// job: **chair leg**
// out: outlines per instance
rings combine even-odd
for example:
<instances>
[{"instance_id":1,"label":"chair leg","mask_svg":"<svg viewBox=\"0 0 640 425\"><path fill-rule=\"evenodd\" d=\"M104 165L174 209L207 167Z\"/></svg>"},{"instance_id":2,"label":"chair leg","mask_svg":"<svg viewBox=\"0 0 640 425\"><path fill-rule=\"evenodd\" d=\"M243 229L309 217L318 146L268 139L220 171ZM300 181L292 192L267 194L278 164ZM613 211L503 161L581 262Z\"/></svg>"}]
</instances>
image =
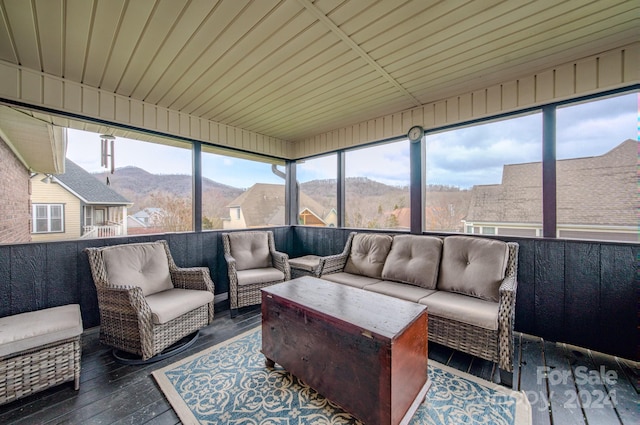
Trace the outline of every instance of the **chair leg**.
<instances>
[{"instance_id":1,"label":"chair leg","mask_svg":"<svg viewBox=\"0 0 640 425\"><path fill-rule=\"evenodd\" d=\"M501 369L499 369L500 377L500 383L505 386L509 388L513 388L513 372L509 372L505 370Z\"/></svg>"},{"instance_id":2,"label":"chair leg","mask_svg":"<svg viewBox=\"0 0 640 425\"><path fill-rule=\"evenodd\" d=\"M235 318L238 314L238 310L237 308L235 309L231 308L233 309L230 309L230 316L231 318Z\"/></svg>"}]
</instances>

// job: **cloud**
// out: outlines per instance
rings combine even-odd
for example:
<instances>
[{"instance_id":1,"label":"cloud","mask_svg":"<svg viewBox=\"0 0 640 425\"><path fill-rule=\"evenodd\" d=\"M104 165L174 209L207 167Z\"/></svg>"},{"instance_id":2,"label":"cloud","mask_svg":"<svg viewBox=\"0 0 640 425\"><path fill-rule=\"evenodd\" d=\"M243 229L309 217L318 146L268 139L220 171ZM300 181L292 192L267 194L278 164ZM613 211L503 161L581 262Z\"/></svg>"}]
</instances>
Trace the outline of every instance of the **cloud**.
<instances>
[{"instance_id":1,"label":"cloud","mask_svg":"<svg viewBox=\"0 0 640 425\"><path fill-rule=\"evenodd\" d=\"M501 182L503 165L542 161L542 117L540 111L532 114L429 134L426 138L426 163L427 183L459 186L467 188L477 184L495 184ZM637 138L638 93L625 95L557 108L557 159L602 155L625 140ZM403 186L409 184L409 141L402 140L388 144L349 150L346 154L346 175L364 177L388 184ZM191 174L191 150L121 138L116 140L116 167L132 165L157 174ZM271 172L270 164L219 155L203 153L203 175L213 180L237 187L246 188L257 182L283 184L282 180ZM90 172L103 171L100 165L100 143L98 134L69 129L68 157ZM300 163L297 171L299 181L318 179L335 179L337 175L336 155L332 154Z\"/></svg>"}]
</instances>

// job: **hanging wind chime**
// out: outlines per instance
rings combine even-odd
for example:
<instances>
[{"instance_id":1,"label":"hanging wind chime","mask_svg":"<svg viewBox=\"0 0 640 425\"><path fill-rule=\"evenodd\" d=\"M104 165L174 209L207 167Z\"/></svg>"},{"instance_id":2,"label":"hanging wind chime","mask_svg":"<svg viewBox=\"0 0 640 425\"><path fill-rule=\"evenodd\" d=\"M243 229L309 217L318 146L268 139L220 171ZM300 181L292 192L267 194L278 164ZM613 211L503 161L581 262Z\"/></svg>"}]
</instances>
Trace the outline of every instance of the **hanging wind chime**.
<instances>
[{"instance_id":1,"label":"hanging wind chime","mask_svg":"<svg viewBox=\"0 0 640 425\"><path fill-rule=\"evenodd\" d=\"M101 166L105 168L110 169L110 173L114 174L115 169L114 162L115 164L114 149L115 136L106 134L104 134L99 136L101 140ZM107 176L106 180L106 184L110 185L109 177Z\"/></svg>"}]
</instances>

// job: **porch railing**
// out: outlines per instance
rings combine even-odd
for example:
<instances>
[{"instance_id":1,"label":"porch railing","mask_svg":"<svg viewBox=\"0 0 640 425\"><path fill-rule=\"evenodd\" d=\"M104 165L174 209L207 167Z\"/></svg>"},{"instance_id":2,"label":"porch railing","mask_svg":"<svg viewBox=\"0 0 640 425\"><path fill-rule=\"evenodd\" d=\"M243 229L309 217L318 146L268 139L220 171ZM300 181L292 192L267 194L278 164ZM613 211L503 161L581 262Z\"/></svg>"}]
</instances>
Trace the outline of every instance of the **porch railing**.
<instances>
[{"instance_id":1,"label":"porch railing","mask_svg":"<svg viewBox=\"0 0 640 425\"><path fill-rule=\"evenodd\" d=\"M123 236L123 225L114 224L112 225L90 226L84 226L82 238L88 238L86 239L96 238L100 238L118 236Z\"/></svg>"}]
</instances>

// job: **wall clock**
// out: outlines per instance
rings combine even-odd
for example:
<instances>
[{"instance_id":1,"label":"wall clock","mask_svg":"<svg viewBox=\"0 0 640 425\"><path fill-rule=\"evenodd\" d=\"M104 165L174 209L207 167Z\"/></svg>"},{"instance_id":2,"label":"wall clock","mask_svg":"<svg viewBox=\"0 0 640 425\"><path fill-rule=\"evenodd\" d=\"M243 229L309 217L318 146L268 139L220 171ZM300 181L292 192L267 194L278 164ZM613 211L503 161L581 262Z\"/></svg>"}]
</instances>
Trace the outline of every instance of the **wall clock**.
<instances>
[{"instance_id":1,"label":"wall clock","mask_svg":"<svg viewBox=\"0 0 640 425\"><path fill-rule=\"evenodd\" d=\"M408 137L411 142L417 142L421 140L424 135L424 129L420 126L414 126L409 129L409 130L407 134Z\"/></svg>"}]
</instances>

